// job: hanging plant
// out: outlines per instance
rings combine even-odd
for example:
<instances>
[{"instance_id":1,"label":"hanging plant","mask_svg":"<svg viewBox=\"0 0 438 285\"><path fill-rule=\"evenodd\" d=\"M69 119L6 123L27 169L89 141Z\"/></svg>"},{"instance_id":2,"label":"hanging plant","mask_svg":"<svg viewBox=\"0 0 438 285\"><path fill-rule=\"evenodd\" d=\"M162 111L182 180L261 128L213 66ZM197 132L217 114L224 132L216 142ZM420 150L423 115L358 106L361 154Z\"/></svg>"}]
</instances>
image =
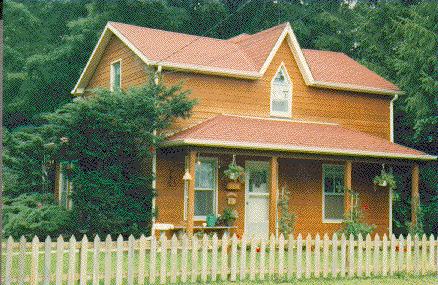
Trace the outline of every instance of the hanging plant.
<instances>
[{"instance_id":1,"label":"hanging plant","mask_svg":"<svg viewBox=\"0 0 438 285\"><path fill-rule=\"evenodd\" d=\"M386 172L384 168L383 168L380 175L376 176L373 181L374 185L380 187L388 188L388 189L392 190L396 188L396 181L394 176L393 173L389 172Z\"/></svg>"},{"instance_id":2,"label":"hanging plant","mask_svg":"<svg viewBox=\"0 0 438 285\"><path fill-rule=\"evenodd\" d=\"M235 157L235 155L233 155L233 159L226 170L224 170L224 174L230 181L227 185L227 189L230 190L239 190L241 182L243 182L244 174L245 173L244 168L236 164Z\"/></svg>"}]
</instances>

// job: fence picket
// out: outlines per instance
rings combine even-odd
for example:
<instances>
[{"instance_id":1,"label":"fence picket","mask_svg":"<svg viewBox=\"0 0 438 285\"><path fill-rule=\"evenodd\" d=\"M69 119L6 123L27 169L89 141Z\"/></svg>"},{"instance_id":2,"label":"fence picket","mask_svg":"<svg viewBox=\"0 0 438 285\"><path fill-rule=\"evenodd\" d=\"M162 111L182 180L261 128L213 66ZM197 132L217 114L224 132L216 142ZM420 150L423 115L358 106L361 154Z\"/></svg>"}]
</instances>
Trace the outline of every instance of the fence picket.
<instances>
[{"instance_id":1,"label":"fence picket","mask_svg":"<svg viewBox=\"0 0 438 285\"><path fill-rule=\"evenodd\" d=\"M116 246L116 285L122 285L123 279L123 239L122 235L119 235L117 239Z\"/></svg>"},{"instance_id":2,"label":"fence picket","mask_svg":"<svg viewBox=\"0 0 438 285\"><path fill-rule=\"evenodd\" d=\"M293 275L293 246L294 248L293 241L294 241L293 236L294 235L290 234L288 240L288 244L287 263L287 276L288 280L292 279Z\"/></svg>"},{"instance_id":3,"label":"fence picket","mask_svg":"<svg viewBox=\"0 0 438 285\"><path fill-rule=\"evenodd\" d=\"M384 234L382 241L382 274L383 276L387 276L388 268L388 258L387 260L388 254L388 242L386 234Z\"/></svg>"},{"instance_id":4,"label":"fence picket","mask_svg":"<svg viewBox=\"0 0 438 285\"><path fill-rule=\"evenodd\" d=\"M228 245L228 235L225 233L222 238L221 253L221 279L222 281L226 281L227 280L228 272L228 259L227 255Z\"/></svg>"},{"instance_id":5,"label":"fence picket","mask_svg":"<svg viewBox=\"0 0 438 285\"><path fill-rule=\"evenodd\" d=\"M406 239L406 271L407 273L411 273L412 271L412 239L410 234L409 233Z\"/></svg>"},{"instance_id":6,"label":"fence picket","mask_svg":"<svg viewBox=\"0 0 438 285\"><path fill-rule=\"evenodd\" d=\"M127 281L128 285L133 285L134 281L134 245L135 239L133 235L130 235L128 239L128 251L127 270L127 276L128 274Z\"/></svg>"},{"instance_id":7,"label":"fence picket","mask_svg":"<svg viewBox=\"0 0 438 285\"><path fill-rule=\"evenodd\" d=\"M346 257L347 259L346 251L347 243L345 234L342 234L341 239L341 254L340 275L343 279L345 277L346 271Z\"/></svg>"},{"instance_id":8,"label":"fence picket","mask_svg":"<svg viewBox=\"0 0 438 285\"><path fill-rule=\"evenodd\" d=\"M275 250L276 252L275 243L275 236L272 234L271 233L269 244L269 277L272 278L274 277L275 269Z\"/></svg>"},{"instance_id":9,"label":"fence picket","mask_svg":"<svg viewBox=\"0 0 438 285\"><path fill-rule=\"evenodd\" d=\"M256 247L257 245L255 236L253 236L251 240L250 257L250 267L249 265L250 271L250 280L255 280L256 268Z\"/></svg>"},{"instance_id":10,"label":"fence picket","mask_svg":"<svg viewBox=\"0 0 438 285\"><path fill-rule=\"evenodd\" d=\"M362 234L359 233L358 238L357 254L358 258L357 259L357 275L358 277L362 277L363 271L363 238Z\"/></svg>"},{"instance_id":11,"label":"fence picket","mask_svg":"<svg viewBox=\"0 0 438 285\"><path fill-rule=\"evenodd\" d=\"M211 281L216 281L217 277L217 267L218 249L218 237L216 233L213 235L212 242L212 250L211 269Z\"/></svg>"},{"instance_id":12,"label":"fence picket","mask_svg":"<svg viewBox=\"0 0 438 285\"><path fill-rule=\"evenodd\" d=\"M314 261L314 276L318 278L320 275L320 238L319 234L316 234L315 238Z\"/></svg>"},{"instance_id":13,"label":"fence picket","mask_svg":"<svg viewBox=\"0 0 438 285\"><path fill-rule=\"evenodd\" d=\"M104 280L104 285L109 285L111 284L112 272L112 240L110 235L107 235L105 242L105 251Z\"/></svg>"},{"instance_id":14,"label":"fence picket","mask_svg":"<svg viewBox=\"0 0 438 285\"><path fill-rule=\"evenodd\" d=\"M427 238L425 234L423 234L421 242L421 264L420 262L421 270L421 274L424 275L426 274L428 268L426 267L428 266L427 259L427 244L428 246Z\"/></svg>"},{"instance_id":15,"label":"fence picket","mask_svg":"<svg viewBox=\"0 0 438 285\"><path fill-rule=\"evenodd\" d=\"M157 241L154 235L151 239L150 259L149 278L149 283L153 284L154 282L155 284L156 274L156 265L157 247ZM186 262L187 264L187 259Z\"/></svg>"},{"instance_id":16,"label":"fence picket","mask_svg":"<svg viewBox=\"0 0 438 285\"><path fill-rule=\"evenodd\" d=\"M435 235L431 234L429 240L429 265L428 267L429 271L434 272L434 268L435 266L434 262L435 258L435 243L434 236ZM437 266L437 271L438 269L438 264Z\"/></svg>"},{"instance_id":17,"label":"fence picket","mask_svg":"<svg viewBox=\"0 0 438 285\"><path fill-rule=\"evenodd\" d=\"M284 277L284 235L282 234L281 233L278 242L278 278L280 278L280 279Z\"/></svg>"},{"instance_id":18,"label":"fence picket","mask_svg":"<svg viewBox=\"0 0 438 285\"><path fill-rule=\"evenodd\" d=\"M207 280L207 275L208 257L208 249L209 239L207 234L204 234L202 242L202 253L201 272L201 280L204 282L208 281ZM237 244L237 240L236 243ZM237 249L237 245L236 246Z\"/></svg>"},{"instance_id":19,"label":"fence picket","mask_svg":"<svg viewBox=\"0 0 438 285\"><path fill-rule=\"evenodd\" d=\"M138 282L137 280L138 285L144 285L145 279L145 265L146 247L146 243L147 241L144 235L141 235L139 242L138 262Z\"/></svg>"},{"instance_id":20,"label":"fence picket","mask_svg":"<svg viewBox=\"0 0 438 285\"><path fill-rule=\"evenodd\" d=\"M296 278L299 279L302 277L302 238L301 234L299 234L297 240L297 249L296 268Z\"/></svg>"},{"instance_id":21,"label":"fence picket","mask_svg":"<svg viewBox=\"0 0 438 285\"><path fill-rule=\"evenodd\" d=\"M398 246L399 244L398 256L398 270L399 272L403 272L404 270L404 239L403 235L401 235L400 234L399 239Z\"/></svg>"},{"instance_id":22,"label":"fence picket","mask_svg":"<svg viewBox=\"0 0 438 285\"><path fill-rule=\"evenodd\" d=\"M310 278L311 274L311 237L309 233L306 238L306 255L305 266L306 264L305 272L305 276L307 279Z\"/></svg>"},{"instance_id":23,"label":"fence picket","mask_svg":"<svg viewBox=\"0 0 438 285\"><path fill-rule=\"evenodd\" d=\"M177 272L178 268L177 257L178 250L177 252L178 246L178 240L175 234L174 233L171 239L171 244L170 263L170 282L172 283L176 283L177 281Z\"/></svg>"},{"instance_id":24,"label":"fence picket","mask_svg":"<svg viewBox=\"0 0 438 285\"><path fill-rule=\"evenodd\" d=\"M166 283L167 269L167 238L165 234L162 234L160 238L161 249L160 258L160 284L164 284Z\"/></svg>"},{"instance_id":25,"label":"fence picket","mask_svg":"<svg viewBox=\"0 0 438 285\"><path fill-rule=\"evenodd\" d=\"M366 277L370 277L371 275L371 249L372 245L371 238L370 234L367 234L366 239L365 265L365 275Z\"/></svg>"},{"instance_id":26,"label":"fence picket","mask_svg":"<svg viewBox=\"0 0 438 285\"><path fill-rule=\"evenodd\" d=\"M261 240L260 243L260 247L259 270L259 278L260 280L264 280L265 274L265 260L266 246L266 242L263 240Z\"/></svg>"},{"instance_id":27,"label":"fence picket","mask_svg":"<svg viewBox=\"0 0 438 285\"><path fill-rule=\"evenodd\" d=\"M86 285L87 281L87 271L88 251L88 240L85 234L82 239L81 243L80 264L80 285Z\"/></svg>"},{"instance_id":28,"label":"fence picket","mask_svg":"<svg viewBox=\"0 0 438 285\"><path fill-rule=\"evenodd\" d=\"M239 278L240 280L244 280L246 277L246 242L247 244L246 236L244 235L241 240L240 257L240 271Z\"/></svg>"},{"instance_id":29,"label":"fence picket","mask_svg":"<svg viewBox=\"0 0 438 285\"><path fill-rule=\"evenodd\" d=\"M185 233L182 238L182 243L181 262L181 282L183 283L187 281L187 274L188 254L188 244L189 242L188 237ZM152 253L152 248L151 251Z\"/></svg>"},{"instance_id":30,"label":"fence picket","mask_svg":"<svg viewBox=\"0 0 438 285\"><path fill-rule=\"evenodd\" d=\"M94 239L93 254L93 285L99 285L100 281L99 280L100 269L99 271L100 257L100 239L98 235L96 235Z\"/></svg>"},{"instance_id":31,"label":"fence picket","mask_svg":"<svg viewBox=\"0 0 438 285\"><path fill-rule=\"evenodd\" d=\"M20 251L18 263L19 263L18 268L18 274L19 272L18 279L18 283L21 285L23 285L25 281L25 264L26 244L26 239L23 235L20 239Z\"/></svg>"},{"instance_id":32,"label":"fence picket","mask_svg":"<svg viewBox=\"0 0 438 285\"><path fill-rule=\"evenodd\" d=\"M374 247L373 252L373 274L374 276L378 276L379 274L379 267L380 243L380 238L378 234L376 234L374 238L374 242L373 247Z\"/></svg>"},{"instance_id":33,"label":"fence picket","mask_svg":"<svg viewBox=\"0 0 438 285\"><path fill-rule=\"evenodd\" d=\"M64 256L64 241L62 236L60 235L57 240L56 260L56 285L62 285L63 281L63 270L64 266L63 262Z\"/></svg>"},{"instance_id":34,"label":"fence picket","mask_svg":"<svg viewBox=\"0 0 438 285\"><path fill-rule=\"evenodd\" d=\"M337 277L337 269L338 253L337 255L338 243L337 234L335 233L332 238L332 277L335 278Z\"/></svg>"},{"instance_id":35,"label":"fence picket","mask_svg":"<svg viewBox=\"0 0 438 285\"><path fill-rule=\"evenodd\" d=\"M390 250L390 257L389 270L389 274L392 276L396 270L396 238L394 234L391 235Z\"/></svg>"},{"instance_id":36,"label":"fence picket","mask_svg":"<svg viewBox=\"0 0 438 285\"><path fill-rule=\"evenodd\" d=\"M14 242L12 236L9 236L9 237L7 240L6 256L5 269L5 284L7 285L11 285L12 267L13 250Z\"/></svg>"},{"instance_id":37,"label":"fence picket","mask_svg":"<svg viewBox=\"0 0 438 285\"><path fill-rule=\"evenodd\" d=\"M414 237L414 263L413 261L414 273L417 275L419 275L420 271L420 251L419 249L420 245L420 241L418 236L417 233Z\"/></svg>"},{"instance_id":38,"label":"fence picket","mask_svg":"<svg viewBox=\"0 0 438 285\"><path fill-rule=\"evenodd\" d=\"M31 271L31 284L37 285L39 281L39 262L38 264L39 256L39 240L37 236L34 236L33 240L32 241L32 252Z\"/></svg>"},{"instance_id":39,"label":"fence picket","mask_svg":"<svg viewBox=\"0 0 438 285\"><path fill-rule=\"evenodd\" d=\"M231 239L231 268L230 281L236 281L237 271L237 238L236 234L234 234Z\"/></svg>"},{"instance_id":40,"label":"fence picket","mask_svg":"<svg viewBox=\"0 0 438 285\"><path fill-rule=\"evenodd\" d=\"M69 252L68 279L68 285L74 285L76 272L76 260L75 262L76 256L76 240L74 236L71 236L70 240L69 241Z\"/></svg>"},{"instance_id":41,"label":"fence picket","mask_svg":"<svg viewBox=\"0 0 438 285\"><path fill-rule=\"evenodd\" d=\"M351 234L350 233L349 240L349 246L348 263L349 261L348 268L348 275L350 278L354 277L355 271L354 263L355 259L354 248L354 236Z\"/></svg>"},{"instance_id":42,"label":"fence picket","mask_svg":"<svg viewBox=\"0 0 438 285\"><path fill-rule=\"evenodd\" d=\"M329 238L327 234L324 234L323 249L323 277L326 278L328 277L329 271Z\"/></svg>"}]
</instances>

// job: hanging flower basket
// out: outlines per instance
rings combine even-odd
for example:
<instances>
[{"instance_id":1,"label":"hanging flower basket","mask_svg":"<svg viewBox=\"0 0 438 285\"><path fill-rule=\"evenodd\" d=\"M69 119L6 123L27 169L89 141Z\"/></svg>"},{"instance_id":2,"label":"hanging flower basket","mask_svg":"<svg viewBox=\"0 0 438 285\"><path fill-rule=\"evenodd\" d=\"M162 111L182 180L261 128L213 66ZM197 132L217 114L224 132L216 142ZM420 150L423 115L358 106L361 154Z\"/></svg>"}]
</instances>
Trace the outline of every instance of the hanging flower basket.
<instances>
[{"instance_id":1,"label":"hanging flower basket","mask_svg":"<svg viewBox=\"0 0 438 285\"><path fill-rule=\"evenodd\" d=\"M387 172L383 169L382 168L381 174L377 176L373 179L374 188L375 190L379 189L383 190L388 189L395 189L396 187L396 183L395 178L393 174L389 172Z\"/></svg>"},{"instance_id":2,"label":"hanging flower basket","mask_svg":"<svg viewBox=\"0 0 438 285\"><path fill-rule=\"evenodd\" d=\"M244 175L244 168L240 166L237 165L235 161L235 157L233 154L233 161L229 164L227 169L224 171L224 175L230 180L227 184L226 189L232 191L236 191L240 190Z\"/></svg>"}]
</instances>

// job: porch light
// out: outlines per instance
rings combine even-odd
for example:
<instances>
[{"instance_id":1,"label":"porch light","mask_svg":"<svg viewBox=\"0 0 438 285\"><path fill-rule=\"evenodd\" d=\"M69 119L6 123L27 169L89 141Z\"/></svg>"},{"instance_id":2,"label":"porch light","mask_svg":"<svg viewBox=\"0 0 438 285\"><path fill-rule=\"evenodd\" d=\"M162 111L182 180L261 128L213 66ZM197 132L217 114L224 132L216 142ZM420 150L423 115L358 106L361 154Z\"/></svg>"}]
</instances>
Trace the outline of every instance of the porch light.
<instances>
[{"instance_id":1,"label":"porch light","mask_svg":"<svg viewBox=\"0 0 438 285\"><path fill-rule=\"evenodd\" d=\"M183 180L186 181L192 180L192 178L190 174L188 169L186 169L186 171L183 177Z\"/></svg>"}]
</instances>

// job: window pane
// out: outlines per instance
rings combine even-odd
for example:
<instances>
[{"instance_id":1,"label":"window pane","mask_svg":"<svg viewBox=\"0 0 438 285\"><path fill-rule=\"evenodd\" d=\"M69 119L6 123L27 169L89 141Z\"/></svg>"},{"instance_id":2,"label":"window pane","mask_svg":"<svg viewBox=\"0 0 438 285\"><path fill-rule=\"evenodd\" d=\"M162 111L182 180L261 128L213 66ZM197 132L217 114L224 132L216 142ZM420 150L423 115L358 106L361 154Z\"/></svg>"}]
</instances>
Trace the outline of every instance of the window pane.
<instances>
[{"instance_id":1,"label":"window pane","mask_svg":"<svg viewBox=\"0 0 438 285\"><path fill-rule=\"evenodd\" d=\"M205 216L214 214L214 191L209 190L207 191L201 191L197 190L199 191L195 191L195 206L194 208L195 212L195 216Z\"/></svg>"},{"instance_id":2,"label":"window pane","mask_svg":"<svg viewBox=\"0 0 438 285\"><path fill-rule=\"evenodd\" d=\"M267 193L268 191L267 182L268 184L267 178L268 180L268 174L266 170L253 170L250 172L249 183L249 192L254 193Z\"/></svg>"},{"instance_id":3,"label":"window pane","mask_svg":"<svg viewBox=\"0 0 438 285\"><path fill-rule=\"evenodd\" d=\"M200 165L197 163L195 167L195 188L198 189L215 189L216 170L215 163L212 161L201 161Z\"/></svg>"},{"instance_id":4,"label":"window pane","mask_svg":"<svg viewBox=\"0 0 438 285\"><path fill-rule=\"evenodd\" d=\"M344 209L344 196L342 195L325 195L325 207L324 209L325 219L343 219Z\"/></svg>"},{"instance_id":5,"label":"window pane","mask_svg":"<svg viewBox=\"0 0 438 285\"><path fill-rule=\"evenodd\" d=\"M120 62L117 62L113 64L113 89L120 89L121 81L121 69Z\"/></svg>"},{"instance_id":6,"label":"window pane","mask_svg":"<svg viewBox=\"0 0 438 285\"><path fill-rule=\"evenodd\" d=\"M324 189L325 193L333 193L334 191L334 182L332 178L333 177L324 177Z\"/></svg>"}]
</instances>

